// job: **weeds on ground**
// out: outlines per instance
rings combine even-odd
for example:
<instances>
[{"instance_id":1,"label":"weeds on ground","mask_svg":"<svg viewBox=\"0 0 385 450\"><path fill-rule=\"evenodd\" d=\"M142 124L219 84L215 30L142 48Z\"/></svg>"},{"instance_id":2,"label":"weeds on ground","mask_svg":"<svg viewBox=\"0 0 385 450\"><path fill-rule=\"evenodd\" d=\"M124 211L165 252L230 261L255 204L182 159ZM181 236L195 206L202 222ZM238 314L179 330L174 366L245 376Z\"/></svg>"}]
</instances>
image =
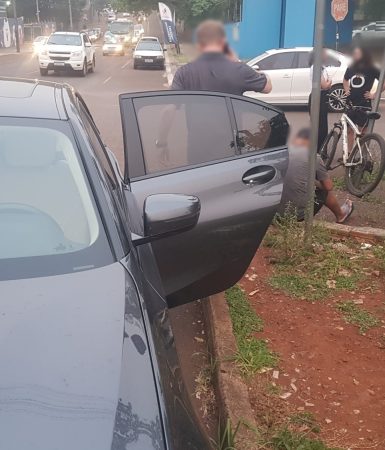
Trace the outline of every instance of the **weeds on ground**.
<instances>
[{"instance_id":1,"label":"weeds on ground","mask_svg":"<svg viewBox=\"0 0 385 450\"><path fill-rule=\"evenodd\" d=\"M226 292L226 299L229 306L230 314L238 349L234 358L241 372L245 376L251 376L264 368L269 368L273 367L277 364L278 358L276 354L270 351L265 340L256 338L253 333L262 331L263 325L262 321L251 307L245 294L238 286L234 286Z\"/></svg>"},{"instance_id":2,"label":"weeds on ground","mask_svg":"<svg viewBox=\"0 0 385 450\"><path fill-rule=\"evenodd\" d=\"M291 430L288 428L283 428L276 433L273 437L270 443L270 447L266 447L275 450L342 450L335 448L330 448L320 440L311 438L308 433L304 432L298 432Z\"/></svg>"},{"instance_id":3,"label":"weeds on ground","mask_svg":"<svg viewBox=\"0 0 385 450\"><path fill-rule=\"evenodd\" d=\"M272 249L272 260L274 273L269 282L274 288L283 290L292 296L310 300L322 299L339 290L355 290L362 277L362 263L366 256L360 253L357 243L347 240L343 241L333 238L326 228L318 225L314 225L312 247L306 247L304 243L304 225L297 222L295 215L287 213L274 221L274 228L270 230L264 243Z\"/></svg>"},{"instance_id":4,"label":"weeds on ground","mask_svg":"<svg viewBox=\"0 0 385 450\"><path fill-rule=\"evenodd\" d=\"M338 303L337 307L339 311L341 311L346 322L358 326L361 334L366 333L370 329L379 325L380 321L375 315L353 303L352 301L347 301Z\"/></svg>"},{"instance_id":5,"label":"weeds on ground","mask_svg":"<svg viewBox=\"0 0 385 450\"><path fill-rule=\"evenodd\" d=\"M340 178L334 177L332 180L334 189L337 190L342 191L346 191L346 186L344 178Z\"/></svg>"},{"instance_id":6,"label":"weeds on ground","mask_svg":"<svg viewBox=\"0 0 385 450\"><path fill-rule=\"evenodd\" d=\"M207 360L207 364L202 368L195 379L195 396L201 403L201 409L203 417L205 418L211 413L215 410L215 403L214 380L214 376L217 364L215 359L210 355L204 355L205 359Z\"/></svg>"},{"instance_id":7,"label":"weeds on ground","mask_svg":"<svg viewBox=\"0 0 385 450\"><path fill-rule=\"evenodd\" d=\"M218 428L218 434L217 441L211 440L213 450L236 450L236 443L235 441L241 425L241 421L238 421L237 425L234 428L229 418L224 427L220 424Z\"/></svg>"},{"instance_id":8,"label":"weeds on ground","mask_svg":"<svg viewBox=\"0 0 385 450\"><path fill-rule=\"evenodd\" d=\"M385 271L385 243L384 241L383 245L374 247L373 252L374 256L376 257L379 264L379 269L382 269L380 270Z\"/></svg>"}]
</instances>

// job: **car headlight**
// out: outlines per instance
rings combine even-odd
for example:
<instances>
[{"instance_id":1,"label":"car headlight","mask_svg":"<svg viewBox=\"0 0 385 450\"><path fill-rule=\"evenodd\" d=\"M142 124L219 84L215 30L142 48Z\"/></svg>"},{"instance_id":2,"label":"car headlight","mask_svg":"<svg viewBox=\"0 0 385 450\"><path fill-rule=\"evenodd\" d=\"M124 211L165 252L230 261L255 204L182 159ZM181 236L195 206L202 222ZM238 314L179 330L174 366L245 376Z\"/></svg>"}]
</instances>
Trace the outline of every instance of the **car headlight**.
<instances>
[{"instance_id":1,"label":"car headlight","mask_svg":"<svg viewBox=\"0 0 385 450\"><path fill-rule=\"evenodd\" d=\"M137 59L141 59L141 56L139 55L134 55L134 58Z\"/></svg>"},{"instance_id":2,"label":"car headlight","mask_svg":"<svg viewBox=\"0 0 385 450\"><path fill-rule=\"evenodd\" d=\"M80 57L82 55L81 51L75 51L71 53L71 56L76 57Z\"/></svg>"},{"instance_id":3,"label":"car headlight","mask_svg":"<svg viewBox=\"0 0 385 450\"><path fill-rule=\"evenodd\" d=\"M109 49L107 48L109 47L105 44L104 44L102 49L105 50Z\"/></svg>"},{"instance_id":4,"label":"car headlight","mask_svg":"<svg viewBox=\"0 0 385 450\"><path fill-rule=\"evenodd\" d=\"M160 59L164 59L164 56L163 55L159 55L155 58Z\"/></svg>"},{"instance_id":5,"label":"car headlight","mask_svg":"<svg viewBox=\"0 0 385 450\"><path fill-rule=\"evenodd\" d=\"M117 45L116 48L117 51L121 51L123 48L123 46L121 45Z\"/></svg>"},{"instance_id":6,"label":"car headlight","mask_svg":"<svg viewBox=\"0 0 385 450\"><path fill-rule=\"evenodd\" d=\"M125 36L124 38L124 42L129 42L130 38L129 36Z\"/></svg>"}]
</instances>

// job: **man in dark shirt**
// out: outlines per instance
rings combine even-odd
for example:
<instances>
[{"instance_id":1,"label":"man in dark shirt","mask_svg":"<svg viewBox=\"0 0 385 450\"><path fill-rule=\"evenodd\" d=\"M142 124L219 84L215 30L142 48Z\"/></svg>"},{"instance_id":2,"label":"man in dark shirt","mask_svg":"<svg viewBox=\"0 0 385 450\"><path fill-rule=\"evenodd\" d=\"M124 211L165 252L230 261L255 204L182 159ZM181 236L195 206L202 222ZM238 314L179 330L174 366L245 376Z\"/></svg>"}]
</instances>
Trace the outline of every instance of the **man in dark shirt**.
<instances>
[{"instance_id":1,"label":"man in dark shirt","mask_svg":"<svg viewBox=\"0 0 385 450\"><path fill-rule=\"evenodd\" d=\"M265 74L257 72L245 63L235 61L230 57L225 54L226 44L226 35L224 27L222 23L214 20L209 20L202 23L198 28L196 34L198 49L201 54L196 60L178 69L175 75L171 88L174 90L181 90L214 91L237 95L241 95L247 91L253 91L267 93L271 92L272 86L270 80Z\"/></svg>"}]
</instances>

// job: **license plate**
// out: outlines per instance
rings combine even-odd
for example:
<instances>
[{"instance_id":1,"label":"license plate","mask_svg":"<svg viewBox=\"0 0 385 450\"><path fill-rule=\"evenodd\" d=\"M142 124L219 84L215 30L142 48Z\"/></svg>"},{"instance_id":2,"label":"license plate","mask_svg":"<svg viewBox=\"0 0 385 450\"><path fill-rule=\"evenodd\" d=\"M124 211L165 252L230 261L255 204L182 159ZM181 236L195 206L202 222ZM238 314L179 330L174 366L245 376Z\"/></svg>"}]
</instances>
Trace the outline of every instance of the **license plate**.
<instances>
[{"instance_id":1,"label":"license plate","mask_svg":"<svg viewBox=\"0 0 385 450\"><path fill-rule=\"evenodd\" d=\"M54 66L63 67L65 66L65 63L63 62L54 62Z\"/></svg>"},{"instance_id":2,"label":"license plate","mask_svg":"<svg viewBox=\"0 0 385 450\"><path fill-rule=\"evenodd\" d=\"M153 61L153 59L145 59L145 62L148 63L152 63Z\"/></svg>"}]
</instances>

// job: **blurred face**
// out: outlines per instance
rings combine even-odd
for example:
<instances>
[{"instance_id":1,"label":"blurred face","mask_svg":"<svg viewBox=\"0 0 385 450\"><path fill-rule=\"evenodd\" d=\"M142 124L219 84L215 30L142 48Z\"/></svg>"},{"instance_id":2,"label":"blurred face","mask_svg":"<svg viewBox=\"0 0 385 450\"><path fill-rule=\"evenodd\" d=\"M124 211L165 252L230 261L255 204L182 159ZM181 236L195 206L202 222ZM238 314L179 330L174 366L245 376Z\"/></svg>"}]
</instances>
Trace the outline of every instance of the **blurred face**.
<instances>
[{"instance_id":1,"label":"blurred face","mask_svg":"<svg viewBox=\"0 0 385 450\"><path fill-rule=\"evenodd\" d=\"M198 49L200 52L211 51L224 52L226 41L225 39L218 39L210 42L204 43L199 43L198 41Z\"/></svg>"},{"instance_id":2,"label":"blurred face","mask_svg":"<svg viewBox=\"0 0 385 450\"><path fill-rule=\"evenodd\" d=\"M352 57L354 62L359 62L362 58L363 57L362 50L358 48L356 48L353 50Z\"/></svg>"}]
</instances>

